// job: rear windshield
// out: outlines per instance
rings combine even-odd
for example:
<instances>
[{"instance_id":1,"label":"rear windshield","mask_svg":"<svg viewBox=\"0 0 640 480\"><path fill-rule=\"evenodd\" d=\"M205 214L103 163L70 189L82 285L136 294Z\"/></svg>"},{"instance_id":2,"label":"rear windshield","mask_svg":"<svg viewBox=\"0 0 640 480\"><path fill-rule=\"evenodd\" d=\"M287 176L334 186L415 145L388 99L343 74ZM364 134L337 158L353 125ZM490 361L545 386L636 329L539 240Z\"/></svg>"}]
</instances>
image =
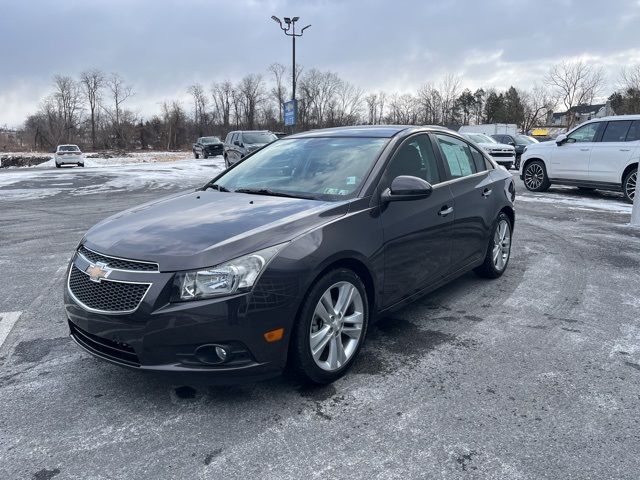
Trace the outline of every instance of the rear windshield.
<instances>
[{"instance_id":1,"label":"rear windshield","mask_svg":"<svg viewBox=\"0 0 640 480\"><path fill-rule=\"evenodd\" d=\"M246 132L242 134L243 142L247 144L263 144L270 143L278 138L272 133L268 132Z\"/></svg>"},{"instance_id":2,"label":"rear windshield","mask_svg":"<svg viewBox=\"0 0 640 480\"><path fill-rule=\"evenodd\" d=\"M216 143L220 143L220 139L217 137L213 136L211 137L203 137L201 140L202 143L207 144Z\"/></svg>"},{"instance_id":3,"label":"rear windshield","mask_svg":"<svg viewBox=\"0 0 640 480\"><path fill-rule=\"evenodd\" d=\"M58 151L63 152L79 152L80 150L78 146L72 145L62 145L58 147Z\"/></svg>"}]
</instances>

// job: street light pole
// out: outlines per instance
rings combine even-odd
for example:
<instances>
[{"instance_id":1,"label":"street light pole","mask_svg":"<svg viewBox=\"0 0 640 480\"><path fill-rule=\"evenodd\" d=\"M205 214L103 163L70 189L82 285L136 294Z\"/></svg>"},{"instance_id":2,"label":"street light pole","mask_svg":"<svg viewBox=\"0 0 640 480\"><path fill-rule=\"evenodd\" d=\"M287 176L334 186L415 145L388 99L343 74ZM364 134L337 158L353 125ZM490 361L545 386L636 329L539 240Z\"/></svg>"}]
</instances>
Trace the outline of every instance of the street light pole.
<instances>
[{"instance_id":1,"label":"street light pole","mask_svg":"<svg viewBox=\"0 0 640 480\"><path fill-rule=\"evenodd\" d=\"M292 93L291 100L295 102L296 98L296 37L300 37L303 36L305 30L312 25L308 25L301 29L300 33L296 33L295 26L300 17L284 17L282 22L277 16L272 16L271 19L278 23L282 31L288 36L292 37Z\"/></svg>"}]
</instances>

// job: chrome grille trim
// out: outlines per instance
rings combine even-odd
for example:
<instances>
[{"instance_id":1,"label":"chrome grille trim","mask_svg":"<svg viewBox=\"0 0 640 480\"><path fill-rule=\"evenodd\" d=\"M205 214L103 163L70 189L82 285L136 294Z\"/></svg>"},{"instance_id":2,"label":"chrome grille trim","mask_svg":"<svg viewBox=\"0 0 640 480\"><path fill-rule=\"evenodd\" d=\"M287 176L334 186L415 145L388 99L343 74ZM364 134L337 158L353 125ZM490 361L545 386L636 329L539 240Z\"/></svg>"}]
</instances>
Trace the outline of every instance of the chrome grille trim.
<instances>
[{"instance_id":1,"label":"chrome grille trim","mask_svg":"<svg viewBox=\"0 0 640 480\"><path fill-rule=\"evenodd\" d=\"M102 261L107 264L107 267L115 271L134 273L159 273L159 267L158 263L154 262L129 259L103 254L90 249L84 245L81 245L77 250L77 254L89 263L94 264L98 261ZM141 269L127 269L114 267L109 264L109 259L111 259L132 264L138 264L153 267L153 270ZM93 259L87 258L87 254L83 254L83 249L98 257L102 259Z\"/></svg>"},{"instance_id":2,"label":"chrome grille trim","mask_svg":"<svg viewBox=\"0 0 640 480\"><path fill-rule=\"evenodd\" d=\"M143 302L152 285L151 283L143 282L137 282L117 280L107 279L103 279L99 282L115 283L141 285L146 285L146 289L134 309L116 311L114 310L103 310L90 307L78 299L71 289L71 275L74 268L85 275L89 276L87 273L77 267L74 261L70 266L67 278L67 290L70 296L78 306L82 307L85 310L94 313L113 315L129 314L135 312Z\"/></svg>"}]
</instances>

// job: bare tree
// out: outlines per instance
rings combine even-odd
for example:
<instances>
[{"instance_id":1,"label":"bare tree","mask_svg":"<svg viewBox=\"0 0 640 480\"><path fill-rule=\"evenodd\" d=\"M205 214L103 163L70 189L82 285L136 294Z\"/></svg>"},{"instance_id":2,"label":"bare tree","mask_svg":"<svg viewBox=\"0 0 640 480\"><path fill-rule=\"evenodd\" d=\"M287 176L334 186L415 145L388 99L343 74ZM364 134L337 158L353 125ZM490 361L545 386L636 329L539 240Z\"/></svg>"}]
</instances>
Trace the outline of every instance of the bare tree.
<instances>
[{"instance_id":1,"label":"bare tree","mask_svg":"<svg viewBox=\"0 0 640 480\"><path fill-rule=\"evenodd\" d=\"M58 114L62 122L63 133L62 137L62 141L69 142L73 133L77 129L81 108L81 95L77 83L71 77L56 75L54 78L55 91L53 95L57 106Z\"/></svg>"},{"instance_id":2,"label":"bare tree","mask_svg":"<svg viewBox=\"0 0 640 480\"><path fill-rule=\"evenodd\" d=\"M461 86L461 78L452 74L448 74L444 78L441 83L439 90L442 98L441 107L441 120L443 125L456 123L455 112L456 100L458 99Z\"/></svg>"},{"instance_id":3,"label":"bare tree","mask_svg":"<svg viewBox=\"0 0 640 480\"><path fill-rule=\"evenodd\" d=\"M234 97L234 88L229 80L222 82L213 84L211 92L215 107L216 119L221 122L223 130L227 131L230 127L230 123L231 109Z\"/></svg>"},{"instance_id":4,"label":"bare tree","mask_svg":"<svg viewBox=\"0 0 640 480\"><path fill-rule=\"evenodd\" d=\"M243 109L245 125L249 129L254 129L256 122L256 114L259 106L264 100L265 93L264 88L264 82L261 75L251 74L244 77L240 82L237 88L238 92L239 92Z\"/></svg>"},{"instance_id":5,"label":"bare tree","mask_svg":"<svg viewBox=\"0 0 640 480\"><path fill-rule=\"evenodd\" d=\"M619 76L619 88L624 91L633 90L640 91L640 64L632 66L626 66L621 68Z\"/></svg>"},{"instance_id":6,"label":"bare tree","mask_svg":"<svg viewBox=\"0 0 640 480\"><path fill-rule=\"evenodd\" d=\"M550 70L545 79L545 83L555 91L559 103L563 105L568 113L573 107L584 104L591 104L594 98L602 89L604 82L604 76L602 68L598 68L586 63L580 59L576 61L564 61L553 66ZM568 115L568 123L567 127L571 128L575 120L573 115Z\"/></svg>"},{"instance_id":7,"label":"bare tree","mask_svg":"<svg viewBox=\"0 0 640 480\"><path fill-rule=\"evenodd\" d=\"M530 92L524 91L520 91L520 95L524 108L524 118L522 126L522 130L526 133L534 127L544 121L544 120L553 107L554 102L552 96L548 90L539 85L535 85Z\"/></svg>"},{"instance_id":8,"label":"bare tree","mask_svg":"<svg viewBox=\"0 0 640 480\"><path fill-rule=\"evenodd\" d=\"M206 109L208 104L208 100L203 87L199 84L195 84L188 87L187 92L192 96L194 107L194 119L198 132L198 136L203 136L207 121L207 116Z\"/></svg>"},{"instance_id":9,"label":"bare tree","mask_svg":"<svg viewBox=\"0 0 640 480\"><path fill-rule=\"evenodd\" d=\"M92 149L96 150L96 117L101 99L101 91L105 83L105 75L99 70L95 69L81 73L80 78L80 83L83 95L89 106L91 129L91 139Z\"/></svg>"},{"instance_id":10,"label":"bare tree","mask_svg":"<svg viewBox=\"0 0 640 480\"><path fill-rule=\"evenodd\" d=\"M283 65L278 63L274 63L269 66L269 70L273 75L275 84L271 91L271 95L278 105L278 115L279 123L283 124L283 107L286 97L287 90L284 84L284 75L286 72L286 67Z\"/></svg>"},{"instance_id":11,"label":"bare tree","mask_svg":"<svg viewBox=\"0 0 640 480\"><path fill-rule=\"evenodd\" d=\"M115 133L117 142L119 147L123 147L123 133L122 124L124 112L123 107L124 102L134 94L132 87L125 85L124 80L118 74L112 73L106 81L106 86L111 95L112 107L108 108L103 106L103 110L108 114L111 119L113 129Z\"/></svg>"}]
</instances>

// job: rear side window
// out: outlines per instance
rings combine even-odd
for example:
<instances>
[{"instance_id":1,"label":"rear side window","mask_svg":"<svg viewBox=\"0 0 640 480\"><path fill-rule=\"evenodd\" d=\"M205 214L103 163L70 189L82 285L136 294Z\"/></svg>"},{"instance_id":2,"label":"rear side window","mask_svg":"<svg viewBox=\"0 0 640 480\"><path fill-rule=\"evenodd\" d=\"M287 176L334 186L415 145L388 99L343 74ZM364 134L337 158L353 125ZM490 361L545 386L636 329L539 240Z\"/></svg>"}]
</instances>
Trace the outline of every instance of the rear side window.
<instances>
[{"instance_id":1,"label":"rear side window","mask_svg":"<svg viewBox=\"0 0 640 480\"><path fill-rule=\"evenodd\" d=\"M482 154L482 153L472 146L469 146L469 149L473 158L476 168L476 172L481 172L489 169L490 162L488 162Z\"/></svg>"},{"instance_id":2,"label":"rear side window","mask_svg":"<svg viewBox=\"0 0 640 480\"><path fill-rule=\"evenodd\" d=\"M636 141L640 140L640 120L637 120L633 121L630 127L626 137L626 141Z\"/></svg>"},{"instance_id":3,"label":"rear side window","mask_svg":"<svg viewBox=\"0 0 640 480\"><path fill-rule=\"evenodd\" d=\"M463 141L444 135L436 135L445 160L445 166L451 178L459 178L477 173L476 165L469 146Z\"/></svg>"},{"instance_id":4,"label":"rear side window","mask_svg":"<svg viewBox=\"0 0 640 480\"><path fill-rule=\"evenodd\" d=\"M625 121L610 121L607 125L601 140L601 142L624 142L627 136L627 133L632 123L629 119Z\"/></svg>"}]
</instances>

